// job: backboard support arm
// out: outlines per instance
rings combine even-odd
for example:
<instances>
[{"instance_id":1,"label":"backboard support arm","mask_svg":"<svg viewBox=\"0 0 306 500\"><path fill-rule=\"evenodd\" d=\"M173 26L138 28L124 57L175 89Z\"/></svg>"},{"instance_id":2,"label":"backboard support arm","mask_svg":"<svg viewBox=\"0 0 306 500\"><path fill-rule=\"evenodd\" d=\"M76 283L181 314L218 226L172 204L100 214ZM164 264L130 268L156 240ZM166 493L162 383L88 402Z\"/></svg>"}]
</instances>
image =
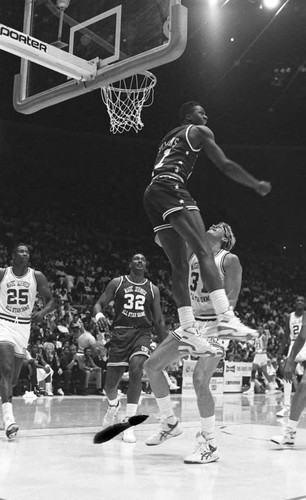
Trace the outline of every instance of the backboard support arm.
<instances>
[{"instance_id":1,"label":"backboard support arm","mask_svg":"<svg viewBox=\"0 0 306 500\"><path fill-rule=\"evenodd\" d=\"M98 58L93 61L87 61L57 48L38 39L4 25L0 23L0 49L8 52L35 63L41 65L75 80L86 81L95 77L97 73L97 68Z\"/></svg>"},{"instance_id":2,"label":"backboard support arm","mask_svg":"<svg viewBox=\"0 0 306 500\"><path fill-rule=\"evenodd\" d=\"M175 0L173 0L170 13L171 19L171 26L169 42L155 49L121 61L116 63L98 67L98 73L96 77L86 80L76 79L68 81L57 87L32 96L24 96L22 85L22 78L20 74L15 76L14 84L13 99L14 110L24 114L31 114L50 106L57 104L100 88L105 85L151 69L168 63L173 61L181 56L185 49L187 41L187 8Z\"/></svg>"}]
</instances>

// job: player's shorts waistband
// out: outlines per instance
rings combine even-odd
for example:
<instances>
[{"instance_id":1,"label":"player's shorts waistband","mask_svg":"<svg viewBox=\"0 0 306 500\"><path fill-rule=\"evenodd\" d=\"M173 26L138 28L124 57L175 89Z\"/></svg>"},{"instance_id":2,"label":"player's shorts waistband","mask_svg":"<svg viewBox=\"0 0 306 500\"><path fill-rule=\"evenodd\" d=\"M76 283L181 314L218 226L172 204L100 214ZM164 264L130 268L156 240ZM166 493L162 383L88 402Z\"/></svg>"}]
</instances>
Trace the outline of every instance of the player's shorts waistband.
<instances>
[{"instance_id":1,"label":"player's shorts waistband","mask_svg":"<svg viewBox=\"0 0 306 500\"><path fill-rule=\"evenodd\" d=\"M196 316L195 315L195 320L198 321L204 321L202 322L209 321L213 321L217 320L217 316L213 314L207 314L209 315L202 314L204 315Z\"/></svg>"},{"instance_id":2,"label":"player's shorts waistband","mask_svg":"<svg viewBox=\"0 0 306 500\"><path fill-rule=\"evenodd\" d=\"M159 179L166 178L174 180L179 181L184 184L185 182L183 178L179 175L174 173L162 173L164 174L160 174L154 177L153 178L151 182L151 183Z\"/></svg>"},{"instance_id":3,"label":"player's shorts waistband","mask_svg":"<svg viewBox=\"0 0 306 500\"><path fill-rule=\"evenodd\" d=\"M0 313L0 320L4 320L12 323L21 324L30 324L31 322L31 318L26 318L9 315L4 313Z\"/></svg>"}]
</instances>

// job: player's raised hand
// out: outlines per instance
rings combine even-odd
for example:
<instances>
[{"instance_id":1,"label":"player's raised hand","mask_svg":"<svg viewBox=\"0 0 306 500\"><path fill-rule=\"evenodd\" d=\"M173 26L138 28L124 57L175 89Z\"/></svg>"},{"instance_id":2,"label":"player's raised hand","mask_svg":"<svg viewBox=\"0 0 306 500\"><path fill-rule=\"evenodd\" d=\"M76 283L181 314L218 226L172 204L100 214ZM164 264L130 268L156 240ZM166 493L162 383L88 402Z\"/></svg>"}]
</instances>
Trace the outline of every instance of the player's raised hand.
<instances>
[{"instance_id":1,"label":"player's raised hand","mask_svg":"<svg viewBox=\"0 0 306 500\"><path fill-rule=\"evenodd\" d=\"M259 181L255 190L259 195L264 196L265 196L271 191L272 187L271 183L266 181Z\"/></svg>"}]
</instances>

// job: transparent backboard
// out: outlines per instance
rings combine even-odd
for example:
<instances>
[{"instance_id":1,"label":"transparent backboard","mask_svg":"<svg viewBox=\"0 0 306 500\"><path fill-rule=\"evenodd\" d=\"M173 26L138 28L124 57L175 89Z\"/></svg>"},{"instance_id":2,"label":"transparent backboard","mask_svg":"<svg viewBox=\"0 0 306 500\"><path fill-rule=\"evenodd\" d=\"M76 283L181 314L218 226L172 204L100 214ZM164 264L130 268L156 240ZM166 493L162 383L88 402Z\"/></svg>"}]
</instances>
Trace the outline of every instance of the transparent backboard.
<instances>
[{"instance_id":1,"label":"transparent backboard","mask_svg":"<svg viewBox=\"0 0 306 500\"><path fill-rule=\"evenodd\" d=\"M69 0L25 0L24 33L87 61L98 60L98 69L96 77L92 81L80 82L35 63L22 59L20 75L15 78L14 91L14 106L17 111L31 113L57 103L74 97L136 73L145 71L169 62L179 57L184 52L187 36L187 9L181 5L180 0Z\"/></svg>"}]
</instances>

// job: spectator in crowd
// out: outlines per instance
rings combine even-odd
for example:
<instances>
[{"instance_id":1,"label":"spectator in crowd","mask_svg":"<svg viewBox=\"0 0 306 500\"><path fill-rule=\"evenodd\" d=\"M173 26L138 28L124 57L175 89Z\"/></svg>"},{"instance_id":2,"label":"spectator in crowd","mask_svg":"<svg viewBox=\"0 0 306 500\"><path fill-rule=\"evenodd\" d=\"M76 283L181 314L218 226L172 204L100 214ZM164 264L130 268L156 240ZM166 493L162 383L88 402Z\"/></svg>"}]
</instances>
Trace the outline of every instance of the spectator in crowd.
<instances>
[{"instance_id":1,"label":"spectator in crowd","mask_svg":"<svg viewBox=\"0 0 306 500\"><path fill-rule=\"evenodd\" d=\"M94 377L96 384L96 389L94 394L99 395L103 395L101 386L102 382L102 368L96 365L93 359L93 351L91 347L86 347L84 350L84 354L78 356L78 364L80 372L83 374L83 381L82 385L81 394L85 396L89 394L89 383Z\"/></svg>"},{"instance_id":2,"label":"spectator in crowd","mask_svg":"<svg viewBox=\"0 0 306 500\"><path fill-rule=\"evenodd\" d=\"M69 346L69 350L63 353L60 360L60 366L63 372L64 387L63 389L65 395L69 396L74 393L74 389L75 383L80 377L78 360L77 349L77 345L73 344Z\"/></svg>"}]
</instances>

